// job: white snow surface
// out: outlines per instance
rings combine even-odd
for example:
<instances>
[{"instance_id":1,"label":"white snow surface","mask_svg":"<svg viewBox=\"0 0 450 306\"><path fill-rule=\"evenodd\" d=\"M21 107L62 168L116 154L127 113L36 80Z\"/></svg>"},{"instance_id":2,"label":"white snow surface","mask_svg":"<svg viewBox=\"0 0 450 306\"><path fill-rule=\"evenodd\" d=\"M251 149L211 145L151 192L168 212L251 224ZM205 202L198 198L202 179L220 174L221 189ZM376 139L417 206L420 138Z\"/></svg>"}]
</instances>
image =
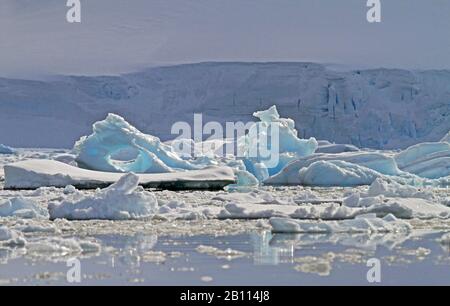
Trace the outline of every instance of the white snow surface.
<instances>
[{"instance_id":1,"label":"white snow surface","mask_svg":"<svg viewBox=\"0 0 450 306\"><path fill-rule=\"evenodd\" d=\"M48 218L49 216L47 209L41 207L33 201L29 199L26 199L22 197L17 197L8 200L0 204L0 217L5 217L14 216L22 218Z\"/></svg>"},{"instance_id":2,"label":"white snow surface","mask_svg":"<svg viewBox=\"0 0 450 306\"><path fill-rule=\"evenodd\" d=\"M125 220L142 218L151 216L156 211L157 205L157 200L153 194L144 190L139 184L139 177L132 173L125 175L114 184L102 190L98 190L92 195L86 196L81 193L77 192L70 195L62 203L50 203L48 207L51 219L64 218L70 220L105 219L112 220Z\"/></svg>"},{"instance_id":3,"label":"white snow surface","mask_svg":"<svg viewBox=\"0 0 450 306\"><path fill-rule=\"evenodd\" d=\"M70 185L82 188L94 188L109 185L119 180L123 173L115 173L86 170L53 160L39 159L31 159L10 164L4 166L5 172L5 188L22 189L32 189L51 186L58 187L63 187ZM227 185L235 182L235 175L231 168L214 166L201 170L196 170L185 172L177 172L153 174L138 174L140 184L151 187L172 187L175 189L213 189L222 188Z\"/></svg>"},{"instance_id":4,"label":"white snow surface","mask_svg":"<svg viewBox=\"0 0 450 306\"><path fill-rule=\"evenodd\" d=\"M277 218L271 218L270 222L273 232L286 233L318 233L322 234L339 233L378 233L401 232L406 232L411 230L411 226L407 223L398 219L392 215L388 215L383 218L379 218L372 214L358 216L354 219L338 221L320 222L296 220L295 219Z\"/></svg>"}]
</instances>

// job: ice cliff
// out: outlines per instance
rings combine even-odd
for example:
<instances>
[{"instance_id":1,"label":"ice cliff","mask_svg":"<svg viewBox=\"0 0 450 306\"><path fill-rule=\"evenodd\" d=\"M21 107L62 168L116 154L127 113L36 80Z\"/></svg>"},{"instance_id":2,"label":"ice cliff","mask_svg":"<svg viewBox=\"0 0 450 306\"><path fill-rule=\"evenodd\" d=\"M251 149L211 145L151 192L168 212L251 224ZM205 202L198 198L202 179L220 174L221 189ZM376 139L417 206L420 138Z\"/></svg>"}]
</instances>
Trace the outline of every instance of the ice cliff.
<instances>
[{"instance_id":1,"label":"ice cliff","mask_svg":"<svg viewBox=\"0 0 450 306\"><path fill-rule=\"evenodd\" d=\"M287 114L295 121L300 138L313 137L338 143L374 148L404 148L420 142L433 142L441 140L450 129L450 71L412 71L392 69L333 71L324 65L308 63L200 63L147 69L141 72L116 76L82 77L68 76L42 81L0 79L0 141L16 147L71 147L76 140L90 132L92 122L105 118L108 113L115 113L122 116L144 133L158 136L163 140L174 138L170 133L172 123L181 120L193 123L193 112L202 112L205 120L215 120L220 122L253 120L250 114L259 109L265 109L276 104L280 113Z\"/></svg>"}]
</instances>

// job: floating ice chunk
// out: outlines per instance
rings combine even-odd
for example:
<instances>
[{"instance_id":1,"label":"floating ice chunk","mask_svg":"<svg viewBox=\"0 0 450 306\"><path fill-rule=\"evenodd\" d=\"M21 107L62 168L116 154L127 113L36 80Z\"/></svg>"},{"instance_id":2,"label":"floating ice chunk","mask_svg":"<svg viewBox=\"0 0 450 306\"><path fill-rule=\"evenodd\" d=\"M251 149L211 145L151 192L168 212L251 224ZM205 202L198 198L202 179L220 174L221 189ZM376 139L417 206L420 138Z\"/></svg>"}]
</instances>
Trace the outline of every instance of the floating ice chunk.
<instances>
[{"instance_id":1,"label":"floating ice chunk","mask_svg":"<svg viewBox=\"0 0 450 306\"><path fill-rule=\"evenodd\" d=\"M139 178L136 174L131 173L123 176L119 181L105 189L97 190L94 195L90 195L84 196L80 194L75 194L72 199L67 199L60 204L52 203L49 206L49 210L51 219L63 218L71 220L104 219L118 220L137 219L151 216L157 210L157 201L153 194L144 190L143 188L138 186Z\"/></svg>"},{"instance_id":2,"label":"floating ice chunk","mask_svg":"<svg viewBox=\"0 0 450 306\"><path fill-rule=\"evenodd\" d=\"M363 210L359 208L355 209L347 207L334 203L329 203L325 205L319 205L305 204L300 206L298 205L285 205L263 204L246 204L230 203L225 205L224 209L218 214L218 219L266 219L274 217L287 217L297 219L315 219L332 220L353 218L357 215L363 213Z\"/></svg>"},{"instance_id":3,"label":"floating ice chunk","mask_svg":"<svg viewBox=\"0 0 450 306\"><path fill-rule=\"evenodd\" d=\"M0 144L0 154L14 154L17 152L12 148L3 144Z\"/></svg>"},{"instance_id":4,"label":"floating ice chunk","mask_svg":"<svg viewBox=\"0 0 450 306\"><path fill-rule=\"evenodd\" d=\"M395 156L395 159L400 169L407 172L415 174L421 177L433 179L444 177L450 175L450 143L446 142L438 142L434 143L421 143L408 148Z\"/></svg>"},{"instance_id":5,"label":"floating ice chunk","mask_svg":"<svg viewBox=\"0 0 450 306\"><path fill-rule=\"evenodd\" d=\"M105 120L97 122L93 126L93 135L83 137L74 145L74 151L77 155L76 161L81 166L89 169L110 172L162 173L170 172L176 169L195 169L196 167L187 161L184 160L173 151L172 147L161 142L160 139L154 136L144 134L132 126L121 117L114 114L109 114Z\"/></svg>"},{"instance_id":6,"label":"floating ice chunk","mask_svg":"<svg viewBox=\"0 0 450 306\"><path fill-rule=\"evenodd\" d=\"M382 217L388 214L392 214L401 219L411 219L415 218L420 219L430 219L437 218L446 219L450 218L450 208L438 203L435 203L425 199L417 198L389 198L380 203L375 204L368 207L364 210L367 213L375 213L377 216Z\"/></svg>"},{"instance_id":7,"label":"floating ice chunk","mask_svg":"<svg viewBox=\"0 0 450 306\"><path fill-rule=\"evenodd\" d=\"M307 168L315 162L328 161L335 163L335 161L339 161L357 165L366 168L373 170L372 174L378 173L375 178L380 176L381 174L390 175L399 175L403 173L398 168L394 158L381 153L363 152L347 152L349 153L333 154L326 154L320 153L297 159L289 164L279 173L271 177L264 181L264 184L273 185L296 185L301 184L299 173L301 169ZM369 184L373 182L373 180L368 180ZM323 165L332 166L329 164L320 164ZM342 162L341 165L345 165Z\"/></svg>"},{"instance_id":8,"label":"floating ice chunk","mask_svg":"<svg viewBox=\"0 0 450 306\"><path fill-rule=\"evenodd\" d=\"M5 189L34 189L46 186L51 186L63 188L69 185L72 185L78 188L89 188L104 187L114 183L122 177L123 173L115 173L95 171L74 167L60 162L49 160L26 160L4 166L5 172ZM140 184L146 187L168 189L221 189L227 185L235 183L235 176L233 170L228 167L209 167L201 170L197 170L167 173L143 174L138 174Z\"/></svg>"},{"instance_id":9,"label":"floating ice chunk","mask_svg":"<svg viewBox=\"0 0 450 306\"><path fill-rule=\"evenodd\" d=\"M421 190L415 187L407 185L403 185L398 183L394 181L387 180L386 178L378 178L371 184L367 192L367 196L372 197L382 195L388 197L416 198L433 199L433 195L432 191L428 190Z\"/></svg>"},{"instance_id":10,"label":"floating ice chunk","mask_svg":"<svg viewBox=\"0 0 450 306\"><path fill-rule=\"evenodd\" d=\"M27 242L22 233L15 230L12 230L4 226L0 226L0 246L15 247L21 247L25 246Z\"/></svg>"},{"instance_id":11,"label":"floating ice chunk","mask_svg":"<svg viewBox=\"0 0 450 306\"><path fill-rule=\"evenodd\" d=\"M299 170L299 182L301 185L316 186L342 186L344 187L366 185L370 184L377 178L381 176L378 172L365 167L341 161L320 161L312 163L309 167Z\"/></svg>"},{"instance_id":12,"label":"floating ice chunk","mask_svg":"<svg viewBox=\"0 0 450 306\"><path fill-rule=\"evenodd\" d=\"M407 223L398 219L391 215L389 215L384 218L378 218L372 214L367 215L361 215L354 219L335 221L310 221L282 218L271 218L270 222L273 232L288 233L321 233L325 234L334 233L377 233L400 232L407 232L411 230L411 226Z\"/></svg>"},{"instance_id":13,"label":"floating ice chunk","mask_svg":"<svg viewBox=\"0 0 450 306\"><path fill-rule=\"evenodd\" d=\"M47 209L40 206L30 199L26 199L22 197L18 197L10 199L5 202L0 204L0 217L15 217L31 219L32 218L44 218L48 219L49 215Z\"/></svg>"},{"instance_id":14,"label":"floating ice chunk","mask_svg":"<svg viewBox=\"0 0 450 306\"><path fill-rule=\"evenodd\" d=\"M298 133L295 127L295 122L291 119L281 118L275 105L267 110L256 112L253 115L261 120L251 127L247 135L242 137L238 141L239 152L247 157L247 170L254 174L259 179L264 179L279 172L288 162L300 157L312 154L317 149L318 144L315 138L311 138L307 140L298 138ZM266 154L261 154L261 149L266 151L271 156L263 156ZM272 132L277 134L271 135ZM263 170L267 171L266 175Z\"/></svg>"}]
</instances>

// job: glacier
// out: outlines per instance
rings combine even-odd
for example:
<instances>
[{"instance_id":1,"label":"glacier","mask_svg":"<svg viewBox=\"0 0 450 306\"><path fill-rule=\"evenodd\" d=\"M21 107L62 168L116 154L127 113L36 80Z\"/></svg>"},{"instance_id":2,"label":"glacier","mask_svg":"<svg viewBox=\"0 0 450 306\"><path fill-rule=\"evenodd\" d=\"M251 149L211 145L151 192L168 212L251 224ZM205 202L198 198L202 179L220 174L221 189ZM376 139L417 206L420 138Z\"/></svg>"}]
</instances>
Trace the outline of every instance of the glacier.
<instances>
[{"instance_id":1,"label":"glacier","mask_svg":"<svg viewBox=\"0 0 450 306\"><path fill-rule=\"evenodd\" d=\"M251 114L258 109L266 109L277 103L278 112L289 115L295 122L300 138L306 139L311 137L339 144L350 144L360 148L389 149L403 149L417 143L440 141L450 129L450 70L438 70L365 69L344 71L336 71L323 64L311 63L267 63L212 62L149 68L138 72L112 76L59 76L38 80L28 80L0 78L0 141L15 147L32 147L71 148L74 142L91 131L91 123L106 117L108 113L115 113L123 117L144 133L158 135L164 142L175 137L170 133L172 124L178 121L193 123L193 113L203 113L205 121L231 122L252 120Z\"/></svg>"}]
</instances>

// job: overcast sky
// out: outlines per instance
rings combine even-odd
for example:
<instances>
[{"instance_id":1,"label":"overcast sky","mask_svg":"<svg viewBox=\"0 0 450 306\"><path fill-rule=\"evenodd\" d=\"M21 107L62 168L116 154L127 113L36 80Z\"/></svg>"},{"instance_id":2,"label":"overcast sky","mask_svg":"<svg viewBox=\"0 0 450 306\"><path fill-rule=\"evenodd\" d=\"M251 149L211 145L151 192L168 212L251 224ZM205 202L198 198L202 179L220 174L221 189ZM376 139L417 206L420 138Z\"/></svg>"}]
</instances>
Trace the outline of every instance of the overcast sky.
<instances>
[{"instance_id":1,"label":"overcast sky","mask_svg":"<svg viewBox=\"0 0 450 306\"><path fill-rule=\"evenodd\" d=\"M30 77L42 74L109 74L138 70L146 67L164 64L207 61L309 61L338 64L351 67L438 68L450 68L450 0L382 0L382 22L378 24L369 24L366 19L366 0L82 0L82 24L70 24L66 22L66 0L0 0L0 76Z\"/></svg>"}]
</instances>

